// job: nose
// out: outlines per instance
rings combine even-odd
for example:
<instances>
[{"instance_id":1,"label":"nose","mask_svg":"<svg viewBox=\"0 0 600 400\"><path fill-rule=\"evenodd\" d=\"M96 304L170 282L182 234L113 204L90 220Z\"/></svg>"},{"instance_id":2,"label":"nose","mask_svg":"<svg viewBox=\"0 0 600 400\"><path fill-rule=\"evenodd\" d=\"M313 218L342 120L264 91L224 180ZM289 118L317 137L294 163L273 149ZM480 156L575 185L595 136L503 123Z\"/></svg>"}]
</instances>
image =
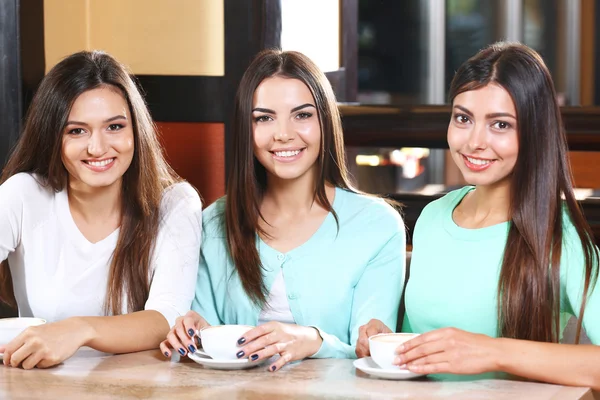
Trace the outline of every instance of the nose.
<instances>
[{"instance_id":1,"label":"nose","mask_svg":"<svg viewBox=\"0 0 600 400\"><path fill-rule=\"evenodd\" d=\"M285 143L291 141L295 138L295 134L290 122L284 120L280 120L275 126L276 130L273 136L275 141L281 142Z\"/></svg>"},{"instance_id":2,"label":"nose","mask_svg":"<svg viewBox=\"0 0 600 400\"><path fill-rule=\"evenodd\" d=\"M469 150L471 151L484 150L487 146L487 133L485 124L477 124L473 126L473 127L469 135L468 144Z\"/></svg>"},{"instance_id":3,"label":"nose","mask_svg":"<svg viewBox=\"0 0 600 400\"><path fill-rule=\"evenodd\" d=\"M103 134L98 132L92 132L88 142L88 146L87 151L90 156L95 157L99 157L103 155L107 152L107 144Z\"/></svg>"}]
</instances>

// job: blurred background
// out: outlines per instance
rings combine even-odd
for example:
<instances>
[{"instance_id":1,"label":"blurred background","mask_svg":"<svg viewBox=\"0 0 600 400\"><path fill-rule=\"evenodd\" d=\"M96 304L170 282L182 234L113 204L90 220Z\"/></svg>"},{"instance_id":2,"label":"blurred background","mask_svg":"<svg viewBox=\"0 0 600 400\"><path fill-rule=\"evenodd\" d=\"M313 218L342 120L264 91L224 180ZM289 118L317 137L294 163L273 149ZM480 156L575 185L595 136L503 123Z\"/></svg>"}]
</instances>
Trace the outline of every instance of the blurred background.
<instances>
[{"instance_id":1,"label":"blurred background","mask_svg":"<svg viewBox=\"0 0 600 400\"><path fill-rule=\"evenodd\" d=\"M454 73L461 64L480 49L498 40L512 40L528 44L542 55L553 76L561 104L569 106L591 106L598 103L596 56L598 45L595 41L597 14L595 1L563 0L463 0L429 1L424 0L380 1L360 0L358 16L358 94L356 99L359 103L407 106L418 104L445 104L449 85ZM385 148L361 147L356 150L356 171L360 186L366 190L381 192L419 191L429 193L463 183L453 163L447 161L443 150L423 148ZM578 186L583 189L600 189L600 174L596 169L600 164L600 153L578 151L571 153ZM589 195L589 190L578 191L580 197Z\"/></svg>"},{"instance_id":2,"label":"blurred background","mask_svg":"<svg viewBox=\"0 0 600 400\"><path fill-rule=\"evenodd\" d=\"M104 49L128 66L137 78L159 128L167 157L178 173L198 188L207 205L225 193L231 138L231 113L237 84L253 56L262 49L272 47L302 51L318 63L333 84L342 114L348 159L355 184L363 191L392 196L405 204L404 215L410 231L422 208L429 202L465 182L447 154L446 133L450 113L446 98L450 81L457 67L484 46L499 40L521 41L540 52L552 73L560 97L578 194L587 217L600 239L600 120L599 7L594 0L165 0L0 0L0 162L4 162L17 138L31 97L43 75L65 55L84 49Z\"/></svg>"}]
</instances>

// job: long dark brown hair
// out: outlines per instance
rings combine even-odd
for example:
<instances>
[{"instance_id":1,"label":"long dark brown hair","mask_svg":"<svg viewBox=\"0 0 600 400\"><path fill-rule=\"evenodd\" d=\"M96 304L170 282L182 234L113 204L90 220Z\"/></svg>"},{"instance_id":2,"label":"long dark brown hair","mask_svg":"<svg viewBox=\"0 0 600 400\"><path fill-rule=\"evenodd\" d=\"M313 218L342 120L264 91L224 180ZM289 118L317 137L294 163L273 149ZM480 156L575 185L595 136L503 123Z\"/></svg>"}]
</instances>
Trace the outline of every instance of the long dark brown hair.
<instances>
[{"instance_id":1,"label":"long dark brown hair","mask_svg":"<svg viewBox=\"0 0 600 400\"><path fill-rule=\"evenodd\" d=\"M55 66L43 79L28 110L22 133L0 179L1 184L16 173L25 172L35 174L41 184L58 192L68 187L68 173L62 162L62 135L73 104L83 92L102 87L111 87L120 92L128 103L134 135L134 155L130 166L124 174L122 181L122 214L118 241L111 260L105 306L105 314L121 314L123 294L127 295L127 308L129 312L142 310L149 294L150 278L149 274L150 262L159 224L159 205L165 188L180 180L165 161L154 124L140 92L125 67L110 56L102 52L80 52L67 57ZM5 261L0 269L0 300L14 307L15 303L11 276L8 266Z\"/></svg>"},{"instance_id":2,"label":"long dark brown hair","mask_svg":"<svg viewBox=\"0 0 600 400\"><path fill-rule=\"evenodd\" d=\"M298 52L274 50L264 50L255 57L243 76L236 95L233 124L233 160L230 166L225 211L225 220L228 249L246 294L257 304L264 305L266 301L267 290L263 281L262 266L256 244L257 234L266 234L259 225L261 200L266 188L267 178L266 170L254 156L252 118L253 97L256 89L263 80L274 76L301 80L310 90L315 102L321 130L320 153L318 159L318 176L314 190L314 198L317 203L337 217L326 195L325 186L327 182L336 187L354 191L349 180L346 164L341 120L333 90L325 75L309 58Z\"/></svg>"},{"instance_id":3,"label":"long dark brown hair","mask_svg":"<svg viewBox=\"0 0 600 400\"><path fill-rule=\"evenodd\" d=\"M550 74L540 55L525 45L501 42L482 50L459 68L451 84L449 95L451 102L460 93L480 88L492 83L499 85L509 93L516 108L519 150L516 164L510 178L510 225L501 268L498 290L499 334L503 337L549 342L558 342L560 334L560 264L563 241L563 212L567 213L578 234L585 256L584 290L577 327L576 341L579 341L586 300L598 276L598 250L594 245L592 232L574 196L572 175L568 158L567 143L553 82Z\"/></svg>"}]
</instances>

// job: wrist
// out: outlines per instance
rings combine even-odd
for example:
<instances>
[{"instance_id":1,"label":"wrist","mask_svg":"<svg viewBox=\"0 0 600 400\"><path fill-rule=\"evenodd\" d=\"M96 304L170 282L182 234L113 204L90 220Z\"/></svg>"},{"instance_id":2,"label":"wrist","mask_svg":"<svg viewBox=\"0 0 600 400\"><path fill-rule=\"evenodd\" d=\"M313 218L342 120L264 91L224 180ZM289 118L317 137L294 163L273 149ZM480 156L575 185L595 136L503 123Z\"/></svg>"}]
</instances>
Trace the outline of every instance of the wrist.
<instances>
[{"instance_id":1,"label":"wrist","mask_svg":"<svg viewBox=\"0 0 600 400\"><path fill-rule=\"evenodd\" d=\"M323 339L318 329L314 327L308 327L309 333L309 340L311 344L311 347L309 352L308 357L310 357L317 353L320 349L322 345L323 341Z\"/></svg>"},{"instance_id":2,"label":"wrist","mask_svg":"<svg viewBox=\"0 0 600 400\"><path fill-rule=\"evenodd\" d=\"M502 338L492 338L494 346L492 346L493 351L491 353L491 365L494 371L500 371L505 372L510 369L510 361L512 357L512 353L510 347L510 339Z\"/></svg>"},{"instance_id":3,"label":"wrist","mask_svg":"<svg viewBox=\"0 0 600 400\"><path fill-rule=\"evenodd\" d=\"M89 346L97 337L97 333L89 317L73 317L68 319L68 320L72 325L70 329L75 332L79 333L80 340L79 347L84 346Z\"/></svg>"}]
</instances>

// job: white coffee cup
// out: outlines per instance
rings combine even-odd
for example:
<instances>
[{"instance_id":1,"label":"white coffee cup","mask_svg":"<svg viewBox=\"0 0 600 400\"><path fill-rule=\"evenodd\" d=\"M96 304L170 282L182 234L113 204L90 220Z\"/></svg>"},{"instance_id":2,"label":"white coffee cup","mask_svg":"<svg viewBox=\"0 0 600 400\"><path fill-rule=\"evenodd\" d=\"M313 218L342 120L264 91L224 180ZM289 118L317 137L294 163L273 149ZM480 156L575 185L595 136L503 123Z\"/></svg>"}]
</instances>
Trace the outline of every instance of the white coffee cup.
<instances>
[{"instance_id":1,"label":"white coffee cup","mask_svg":"<svg viewBox=\"0 0 600 400\"><path fill-rule=\"evenodd\" d=\"M0 345L4 345L7 344L11 341L28 327L41 325L47 322L43 319L38 318L22 317L16 318L8 318L0 319Z\"/></svg>"},{"instance_id":2,"label":"white coffee cup","mask_svg":"<svg viewBox=\"0 0 600 400\"><path fill-rule=\"evenodd\" d=\"M238 359L236 354L240 351L240 347L237 342L244 334L253 328L252 326L242 325L220 325L216 326L211 326L201 329L199 333L203 350L213 359L226 360Z\"/></svg>"},{"instance_id":3,"label":"white coffee cup","mask_svg":"<svg viewBox=\"0 0 600 400\"><path fill-rule=\"evenodd\" d=\"M380 334L369 337L369 344L371 357L378 366L383 369L399 369L399 366L392 363L397 356L396 351L399 346L403 343L418 336L420 334L408 333L389 333L387 334Z\"/></svg>"}]
</instances>

